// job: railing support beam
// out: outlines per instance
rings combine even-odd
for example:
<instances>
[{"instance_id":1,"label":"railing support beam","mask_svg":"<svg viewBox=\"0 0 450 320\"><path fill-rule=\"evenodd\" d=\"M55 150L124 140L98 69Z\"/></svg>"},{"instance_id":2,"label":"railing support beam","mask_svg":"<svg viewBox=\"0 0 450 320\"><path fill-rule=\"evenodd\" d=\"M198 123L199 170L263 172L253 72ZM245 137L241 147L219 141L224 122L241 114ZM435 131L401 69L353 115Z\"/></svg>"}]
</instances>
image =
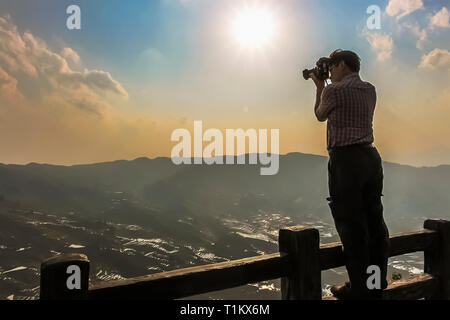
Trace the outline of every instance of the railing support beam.
<instances>
[{"instance_id":1,"label":"railing support beam","mask_svg":"<svg viewBox=\"0 0 450 320\"><path fill-rule=\"evenodd\" d=\"M68 254L55 257L42 262L41 266L40 287L40 300L83 300L88 299L89 275L89 261L86 255L80 254Z\"/></svg>"},{"instance_id":2,"label":"railing support beam","mask_svg":"<svg viewBox=\"0 0 450 320\"><path fill-rule=\"evenodd\" d=\"M289 274L281 279L281 292L283 300L321 300L322 296L321 281L320 253L319 250L319 233L317 229L301 227L291 227L279 230L279 251L287 254L290 262Z\"/></svg>"},{"instance_id":3,"label":"railing support beam","mask_svg":"<svg viewBox=\"0 0 450 320\"><path fill-rule=\"evenodd\" d=\"M424 228L436 231L438 234L437 240L435 245L428 248L424 251L424 272L429 274L438 279L438 285L434 295L426 298L429 299L450 300L450 221L440 220L426 220L424 223Z\"/></svg>"}]
</instances>

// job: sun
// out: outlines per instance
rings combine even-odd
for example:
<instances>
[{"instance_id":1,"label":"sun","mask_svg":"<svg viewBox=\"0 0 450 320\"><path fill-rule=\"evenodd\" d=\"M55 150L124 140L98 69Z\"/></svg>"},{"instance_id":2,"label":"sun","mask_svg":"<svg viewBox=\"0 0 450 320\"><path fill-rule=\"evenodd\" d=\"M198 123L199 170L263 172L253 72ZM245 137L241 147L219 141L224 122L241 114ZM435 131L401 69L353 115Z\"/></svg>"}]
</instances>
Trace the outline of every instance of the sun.
<instances>
[{"instance_id":1,"label":"sun","mask_svg":"<svg viewBox=\"0 0 450 320\"><path fill-rule=\"evenodd\" d=\"M237 13L232 23L232 29L234 37L242 47L250 49L262 49L271 43L275 32L275 21L273 15L266 8L248 7L237 12Z\"/></svg>"}]
</instances>

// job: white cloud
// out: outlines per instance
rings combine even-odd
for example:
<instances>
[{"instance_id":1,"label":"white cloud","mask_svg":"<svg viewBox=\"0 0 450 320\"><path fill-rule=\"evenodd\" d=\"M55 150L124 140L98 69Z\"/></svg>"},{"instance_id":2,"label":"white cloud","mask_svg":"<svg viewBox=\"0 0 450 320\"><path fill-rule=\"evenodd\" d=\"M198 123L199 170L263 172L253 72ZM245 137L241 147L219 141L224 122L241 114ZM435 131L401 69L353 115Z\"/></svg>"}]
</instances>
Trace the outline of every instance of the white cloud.
<instances>
[{"instance_id":1,"label":"white cloud","mask_svg":"<svg viewBox=\"0 0 450 320\"><path fill-rule=\"evenodd\" d=\"M436 27L450 27L450 21L449 23L450 16L449 11L444 6L441 10L431 17L430 22L428 26L422 29L416 21L413 25L412 23L405 22L399 25L401 27L405 27L411 31L417 39L416 46L419 50L424 50L424 45L428 39L428 32Z\"/></svg>"},{"instance_id":2,"label":"white cloud","mask_svg":"<svg viewBox=\"0 0 450 320\"><path fill-rule=\"evenodd\" d=\"M384 34L377 33L371 32L365 32L366 38L370 44L372 49L378 54L377 59L380 61L385 61L391 58L394 47L394 42L391 36Z\"/></svg>"},{"instance_id":3,"label":"white cloud","mask_svg":"<svg viewBox=\"0 0 450 320\"><path fill-rule=\"evenodd\" d=\"M167 60L166 59L165 57L158 49L154 48L149 48L140 53L140 57L146 59L151 62L156 64L163 63Z\"/></svg>"},{"instance_id":4,"label":"white cloud","mask_svg":"<svg viewBox=\"0 0 450 320\"><path fill-rule=\"evenodd\" d=\"M398 19L410 14L415 11L419 9L423 8L423 4L422 0L390 0L386 8L386 12L388 15L396 17Z\"/></svg>"},{"instance_id":5,"label":"white cloud","mask_svg":"<svg viewBox=\"0 0 450 320\"><path fill-rule=\"evenodd\" d=\"M433 69L434 69L438 67L448 68L450 71L450 51L443 49L436 48L427 54L423 56L421 62L418 68Z\"/></svg>"},{"instance_id":6,"label":"white cloud","mask_svg":"<svg viewBox=\"0 0 450 320\"><path fill-rule=\"evenodd\" d=\"M427 33L426 29L421 29L417 23L413 25L408 23L404 23L403 26L404 26L410 30L418 39L416 45L417 48L421 50L425 49L424 48L424 44L427 40Z\"/></svg>"},{"instance_id":7,"label":"white cloud","mask_svg":"<svg viewBox=\"0 0 450 320\"><path fill-rule=\"evenodd\" d=\"M74 88L82 85L87 87L91 89L97 89L101 91L110 91L116 94L127 97L127 92L123 88L118 82L114 80L109 72L98 70L89 70L85 69L84 72L74 72L64 73L58 74L56 78L62 83Z\"/></svg>"},{"instance_id":8,"label":"white cloud","mask_svg":"<svg viewBox=\"0 0 450 320\"><path fill-rule=\"evenodd\" d=\"M191 5L192 4L198 1L196 0L163 0L163 3L167 5L172 5L181 4L183 6Z\"/></svg>"},{"instance_id":9,"label":"white cloud","mask_svg":"<svg viewBox=\"0 0 450 320\"><path fill-rule=\"evenodd\" d=\"M435 14L431 19L430 24L431 27L441 27L450 28L450 14L447 8L445 7L443 7L440 11Z\"/></svg>"},{"instance_id":10,"label":"white cloud","mask_svg":"<svg viewBox=\"0 0 450 320\"><path fill-rule=\"evenodd\" d=\"M20 93L17 89L17 80L11 76L4 70L0 67L0 93L3 97L10 98L22 98L22 96Z\"/></svg>"},{"instance_id":11,"label":"white cloud","mask_svg":"<svg viewBox=\"0 0 450 320\"><path fill-rule=\"evenodd\" d=\"M17 90L17 82L25 79L26 86L31 87L33 92L38 92L43 100L48 96L59 96L62 100L86 110L90 110L99 113L99 108L106 105L102 97L108 92L127 98L127 93L120 83L113 79L109 72L98 70L90 70L86 69L82 72L75 71L70 68L69 63L79 63L80 59L77 53L72 49L66 48L59 54L51 50L43 40L36 37L29 32L21 34L9 15L0 17L0 64L2 81L8 81L5 88ZM27 95L22 91L23 96Z\"/></svg>"},{"instance_id":12,"label":"white cloud","mask_svg":"<svg viewBox=\"0 0 450 320\"><path fill-rule=\"evenodd\" d=\"M18 72L20 71L30 76L37 76L37 70L31 61L27 57L27 53L29 50L25 37L22 37L17 30L16 26L11 23L10 16L0 17L0 66L1 66L7 69L11 72Z\"/></svg>"},{"instance_id":13,"label":"white cloud","mask_svg":"<svg viewBox=\"0 0 450 320\"><path fill-rule=\"evenodd\" d=\"M68 60L75 64L77 64L80 62L80 58L79 56L73 49L69 48L65 48L61 51L61 55Z\"/></svg>"}]
</instances>

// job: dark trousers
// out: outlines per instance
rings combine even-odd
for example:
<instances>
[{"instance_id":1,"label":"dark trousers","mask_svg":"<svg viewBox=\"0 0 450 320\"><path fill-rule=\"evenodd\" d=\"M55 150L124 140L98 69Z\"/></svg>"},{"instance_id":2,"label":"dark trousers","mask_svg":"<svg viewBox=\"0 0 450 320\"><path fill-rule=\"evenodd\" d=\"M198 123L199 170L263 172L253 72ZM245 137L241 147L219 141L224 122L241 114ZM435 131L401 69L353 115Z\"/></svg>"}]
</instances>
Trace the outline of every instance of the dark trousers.
<instances>
[{"instance_id":1,"label":"dark trousers","mask_svg":"<svg viewBox=\"0 0 450 320\"><path fill-rule=\"evenodd\" d=\"M329 203L337 231L342 242L347 269L354 298L368 298L378 295L381 291L370 291L367 286L367 278L372 274L367 274L368 265L377 265L381 271L381 289L387 288L387 266L389 250L389 233L383 218L383 207L381 199L383 186L383 171L381 158L376 148L370 145L354 145L345 147L336 148L331 151L328 167L329 177L329 190L330 194Z\"/></svg>"}]
</instances>

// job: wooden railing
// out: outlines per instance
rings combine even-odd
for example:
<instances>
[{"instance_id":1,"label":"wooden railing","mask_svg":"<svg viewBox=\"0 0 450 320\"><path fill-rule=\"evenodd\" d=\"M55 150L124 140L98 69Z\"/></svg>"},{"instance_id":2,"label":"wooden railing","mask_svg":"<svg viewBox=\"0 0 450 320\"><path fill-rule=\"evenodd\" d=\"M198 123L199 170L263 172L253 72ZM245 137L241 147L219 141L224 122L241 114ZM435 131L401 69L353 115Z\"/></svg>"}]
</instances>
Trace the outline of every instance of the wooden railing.
<instances>
[{"instance_id":1,"label":"wooden railing","mask_svg":"<svg viewBox=\"0 0 450 320\"><path fill-rule=\"evenodd\" d=\"M281 278L281 299L294 300L298 299L311 300L322 300L321 271L346 265L340 243L319 244L319 233L316 229L301 227L291 227L279 230L279 253L270 254L231 261L170 271L122 280L104 282L99 284L89 284L89 259L84 255L76 254L59 256L43 262L41 266L41 276L40 299L156 299L161 300L182 298L213 291L225 289L272 279ZM393 235L391 239L390 257L424 250L424 273L402 281L392 283L383 292L383 299L450 299L450 222L443 220L426 220L422 231Z\"/></svg>"}]
</instances>

